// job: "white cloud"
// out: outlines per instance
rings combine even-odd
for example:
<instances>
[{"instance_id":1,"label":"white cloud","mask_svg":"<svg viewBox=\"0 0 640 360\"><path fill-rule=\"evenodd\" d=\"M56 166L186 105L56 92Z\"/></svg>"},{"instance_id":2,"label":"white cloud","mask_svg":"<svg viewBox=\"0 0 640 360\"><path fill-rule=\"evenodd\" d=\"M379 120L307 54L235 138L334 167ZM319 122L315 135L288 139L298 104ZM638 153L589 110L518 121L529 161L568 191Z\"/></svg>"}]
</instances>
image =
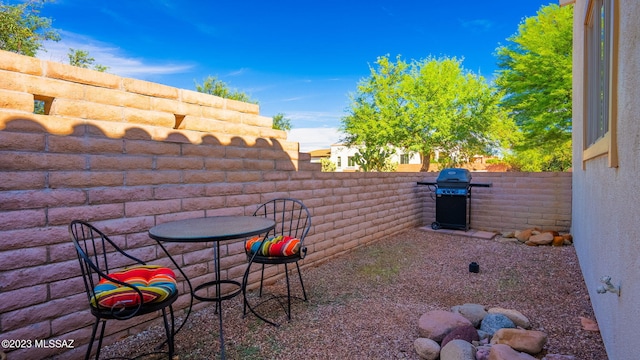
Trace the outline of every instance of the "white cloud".
<instances>
[{"instance_id":1,"label":"white cloud","mask_svg":"<svg viewBox=\"0 0 640 360\"><path fill-rule=\"evenodd\" d=\"M240 69L233 71L226 75L231 77L244 75L250 69L246 68L240 68Z\"/></svg>"},{"instance_id":2,"label":"white cloud","mask_svg":"<svg viewBox=\"0 0 640 360\"><path fill-rule=\"evenodd\" d=\"M484 19L476 19L467 21L459 19L458 20L462 26L466 28L470 28L476 31L479 31L484 32L489 30L495 26L494 22L490 20Z\"/></svg>"},{"instance_id":3,"label":"white cloud","mask_svg":"<svg viewBox=\"0 0 640 360\"><path fill-rule=\"evenodd\" d=\"M326 128L337 127L340 121L341 114L336 112L326 111L290 111L284 110L285 115L293 121L294 128L299 127L315 128L318 127Z\"/></svg>"},{"instance_id":4,"label":"white cloud","mask_svg":"<svg viewBox=\"0 0 640 360\"><path fill-rule=\"evenodd\" d=\"M147 76L152 75L172 74L185 72L192 68L193 64L151 64L147 63L142 59L128 57L122 54L123 51L115 45L104 43L88 37L64 31L60 31L63 40L58 42L48 41L44 42L43 44L46 51L38 51L37 58L64 63L68 63L68 57L69 49L71 48L88 52L89 56L95 58L95 64L103 65L108 67L107 72L118 76L139 78L143 79Z\"/></svg>"},{"instance_id":5,"label":"white cloud","mask_svg":"<svg viewBox=\"0 0 640 360\"><path fill-rule=\"evenodd\" d=\"M306 98L302 96L296 96L298 97L294 97L282 99L283 102L290 102L303 100Z\"/></svg>"},{"instance_id":6,"label":"white cloud","mask_svg":"<svg viewBox=\"0 0 640 360\"><path fill-rule=\"evenodd\" d=\"M288 140L291 141L299 142L301 152L308 152L321 149L328 149L331 145L339 142L343 135L343 134L338 131L338 128L294 128L288 132Z\"/></svg>"}]
</instances>

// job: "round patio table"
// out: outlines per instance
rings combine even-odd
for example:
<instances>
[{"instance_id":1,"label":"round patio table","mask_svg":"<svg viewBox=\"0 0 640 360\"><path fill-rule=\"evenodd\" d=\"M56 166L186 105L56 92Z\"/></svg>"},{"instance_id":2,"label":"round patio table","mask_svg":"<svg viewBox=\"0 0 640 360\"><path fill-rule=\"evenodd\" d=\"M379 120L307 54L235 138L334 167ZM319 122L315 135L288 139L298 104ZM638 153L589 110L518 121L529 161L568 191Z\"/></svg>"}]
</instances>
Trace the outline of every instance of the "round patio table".
<instances>
[{"instance_id":1,"label":"round patio table","mask_svg":"<svg viewBox=\"0 0 640 360\"><path fill-rule=\"evenodd\" d=\"M221 359L225 358L221 301L236 297L242 290L242 284L236 280L221 279L219 241L243 238L266 233L275 227L275 221L263 217L247 216L213 216L215 217L195 218L168 222L152 227L149 231L149 236L156 240L188 283L192 297L188 312L183 323L176 332L177 333L187 320L193 304L193 298L203 301L209 301L216 302L216 310L219 316ZM213 242L215 279L193 288L189 279L161 242L194 243ZM215 295L209 297L196 294L201 290L215 285L216 290ZM221 289L222 284L227 284L237 288L223 296Z\"/></svg>"}]
</instances>

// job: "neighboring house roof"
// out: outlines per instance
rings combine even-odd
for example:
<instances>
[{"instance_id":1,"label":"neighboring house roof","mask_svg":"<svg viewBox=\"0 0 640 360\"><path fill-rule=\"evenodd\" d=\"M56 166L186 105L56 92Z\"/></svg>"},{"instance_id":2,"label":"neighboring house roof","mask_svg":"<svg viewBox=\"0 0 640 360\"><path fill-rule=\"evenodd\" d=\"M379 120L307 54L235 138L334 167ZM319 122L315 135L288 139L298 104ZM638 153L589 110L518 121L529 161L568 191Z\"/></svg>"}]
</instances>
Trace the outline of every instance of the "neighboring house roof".
<instances>
[{"instance_id":1,"label":"neighboring house roof","mask_svg":"<svg viewBox=\"0 0 640 360\"><path fill-rule=\"evenodd\" d=\"M330 157L331 153L331 149L317 149L319 150L314 150L309 152L309 153L312 158L317 157Z\"/></svg>"}]
</instances>

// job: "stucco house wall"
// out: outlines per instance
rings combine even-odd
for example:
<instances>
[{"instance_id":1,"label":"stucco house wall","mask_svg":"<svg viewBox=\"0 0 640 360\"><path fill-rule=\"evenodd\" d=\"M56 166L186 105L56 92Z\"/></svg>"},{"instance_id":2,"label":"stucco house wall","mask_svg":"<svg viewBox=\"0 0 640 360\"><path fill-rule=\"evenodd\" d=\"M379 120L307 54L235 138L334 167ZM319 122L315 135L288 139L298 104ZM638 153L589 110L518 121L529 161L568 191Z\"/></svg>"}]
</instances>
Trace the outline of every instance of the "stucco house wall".
<instances>
[{"instance_id":1,"label":"stucco house wall","mask_svg":"<svg viewBox=\"0 0 640 360\"><path fill-rule=\"evenodd\" d=\"M336 172L360 171L360 166L356 164L349 166L349 158L353 157L358 151L358 147L349 147L342 144L332 144L330 150L330 159L336 166ZM418 153L408 153L408 164L415 165L420 165L421 163L420 157ZM405 152L400 149L390 157L390 161L397 164L401 164L401 157Z\"/></svg>"},{"instance_id":2,"label":"stucco house wall","mask_svg":"<svg viewBox=\"0 0 640 360\"><path fill-rule=\"evenodd\" d=\"M617 139L618 167L609 167L607 154L583 162L585 103L584 98L584 47L585 15L589 0L576 0L574 6L573 107L573 172L572 232L575 238L575 245L601 333L610 359L638 359L637 343L640 330L640 282L638 278L640 267L640 145L640 3L636 0L616 0L619 17L614 20L617 24L619 37L616 92L617 102ZM621 296L611 293L599 294L596 290L601 284L600 279L604 276L611 276L613 285L621 285Z\"/></svg>"}]
</instances>

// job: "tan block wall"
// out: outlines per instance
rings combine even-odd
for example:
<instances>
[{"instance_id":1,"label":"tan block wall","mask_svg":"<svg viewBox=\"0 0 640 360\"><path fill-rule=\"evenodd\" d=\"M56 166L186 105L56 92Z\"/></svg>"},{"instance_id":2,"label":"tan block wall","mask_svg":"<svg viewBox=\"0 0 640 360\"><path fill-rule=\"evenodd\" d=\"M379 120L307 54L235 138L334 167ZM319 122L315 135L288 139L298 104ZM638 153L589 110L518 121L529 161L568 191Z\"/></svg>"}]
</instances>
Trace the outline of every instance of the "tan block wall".
<instances>
[{"instance_id":1,"label":"tan block wall","mask_svg":"<svg viewBox=\"0 0 640 360\"><path fill-rule=\"evenodd\" d=\"M491 184L491 187L472 187L468 203L470 214L470 225L472 229L499 232L504 232L534 228L567 232L571 229L571 210L572 198L571 191L572 173L530 173L508 172L497 173L487 172L473 172L471 184L478 183ZM423 222L428 225L436 221L435 200L435 193L423 185L426 199ZM437 172L431 177L425 177L425 181L436 181Z\"/></svg>"},{"instance_id":2,"label":"tan block wall","mask_svg":"<svg viewBox=\"0 0 640 360\"><path fill-rule=\"evenodd\" d=\"M417 173L322 173L319 164L311 164L309 154L298 153L299 144L287 141L285 132L271 129L271 119L260 116L258 106L189 91L40 60L0 51L0 294L0 339L74 339L76 348L59 356L64 359L79 358L85 351L93 317L89 314L77 260L66 226L75 218L90 220L135 255L145 260L172 266L157 244L146 235L149 228L165 221L194 217L233 214L250 215L259 203L277 197L294 197L303 200L312 212L314 225L306 241L310 251L302 266L309 266L410 228L431 223L434 211L427 189L415 183L435 176ZM555 198L570 191L570 174L545 177L532 174L481 174L477 179L495 181L492 189L473 190L474 225L491 231L533 224L563 226L570 220L565 215L566 203ZM196 285L210 279L211 248L196 244L166 246ZM242 240L228 242L223 245L223 275L240 281L247 261L242 251ZM157 320L149 316L144 323L112 322L107 328L106 345ZM57 349L29 349L12 351L10 358L42 358L62 352ZM33 99L43 99L50 104L48 115L33 115ZM502 206L520 207L521 216L513 221ZM178 307L186 307L189 299L183 282ZM554 192L539 184L553 182ZM528 218L526 209L539 209Z\"/></svg>"}]
</instances>

